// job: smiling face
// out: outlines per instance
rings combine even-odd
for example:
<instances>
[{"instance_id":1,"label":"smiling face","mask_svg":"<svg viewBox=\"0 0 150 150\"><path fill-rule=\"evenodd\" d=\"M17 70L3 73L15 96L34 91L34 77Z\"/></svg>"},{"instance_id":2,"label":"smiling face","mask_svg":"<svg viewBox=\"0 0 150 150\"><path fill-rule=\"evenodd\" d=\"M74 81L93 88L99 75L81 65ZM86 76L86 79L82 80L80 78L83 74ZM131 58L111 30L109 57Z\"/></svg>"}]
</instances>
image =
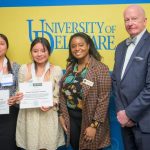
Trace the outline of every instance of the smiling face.
<instances>
[{"instance_id":1,"label":"smiling face","mask_svg":"<svg viewBox=\"0 0 150 150\"><path fill-rule=\"evenodd\" d=\"M140 7L136 5L131 5L133 6L129 6L124 12L124 16L125 26L126 30L131 37L135 37L136 36L144 30L146 26L147 19L145 18L145 14L143 9Z\"/></svg>"},{"instance_id":2,"label":"smiling face","mask_svg":"<svg viewBox=\"0 0 150 150\"><path fill-rule=\"evenodd\" d=\"M38 42L40 43L35 44L32 49L31 52L32 57L34 61L38 64L44 64L48 61L49 55L48 49L41 44L43 43Z\"/></svg>"},{"instance_id":3,"label":"smiling face","mask_svg":"<svg viewBox=\"0 0 150 150\"><path fill-rule=\"evenodd\" d=\"M0 39L0 57L4 57L7 51L8 47L6 42L1 36Z\"/></svg>"},{"instance_id":4,"label":"smiling face","mask_svg":"<svg viewBox=\"0 0 150 150\"><path fill-rule=\"evenodd\" d=\"M71 42L70 46L72 55L79 61L81 60L82 61L86 61L89 57L89 44L86 43L86 42L82 37L78 36L76 37L74 37Z\"/></svg>"}]
</instances>

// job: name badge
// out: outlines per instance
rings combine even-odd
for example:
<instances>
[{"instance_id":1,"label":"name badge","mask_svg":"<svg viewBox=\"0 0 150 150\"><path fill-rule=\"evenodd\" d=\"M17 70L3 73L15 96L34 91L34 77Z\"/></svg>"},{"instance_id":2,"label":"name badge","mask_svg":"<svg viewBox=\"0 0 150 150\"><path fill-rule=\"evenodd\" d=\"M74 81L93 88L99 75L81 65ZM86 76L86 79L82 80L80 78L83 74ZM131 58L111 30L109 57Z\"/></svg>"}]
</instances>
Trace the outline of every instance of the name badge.
<instances>
[{"instance_id":1,"label":"name badge","mask_svg":"<svg viewBox=\"0 0 150 150\"><path fill-rule=\"evenodd\" d=\"M94 84L95 83L91 81L86 79L83 79L83 83L87 85L92 87Z\"/></svg>"},{"instance_id":2,"label":"name badge","mask_svg":"<svg viewBox=\"0 0 150 150\"><path fill-rule=\"evenodd\" d=\"M12 86L13 84L13 75L12 74L8 74L6 75L2 75L1 80L1 86Z\"/></svg>"}]
</instances>

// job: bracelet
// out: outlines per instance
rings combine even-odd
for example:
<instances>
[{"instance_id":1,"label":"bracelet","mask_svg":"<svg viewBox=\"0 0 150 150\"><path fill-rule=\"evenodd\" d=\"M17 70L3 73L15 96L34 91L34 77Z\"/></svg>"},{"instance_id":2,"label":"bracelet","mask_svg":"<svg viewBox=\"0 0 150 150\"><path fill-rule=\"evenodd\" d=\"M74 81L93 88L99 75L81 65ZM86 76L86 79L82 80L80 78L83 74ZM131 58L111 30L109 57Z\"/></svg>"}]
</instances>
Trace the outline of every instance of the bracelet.
<instances>
[{"instance_id":1,"label":"bracelet","mask_svg":"<svg viewBox=\"0 0 150 150\"><path fill-rule=\"evenodd\" d=\"M97 129L98 125L99 127L99 122L95 120L91 123L90 127Z\"/></svg>"}]
</instances>

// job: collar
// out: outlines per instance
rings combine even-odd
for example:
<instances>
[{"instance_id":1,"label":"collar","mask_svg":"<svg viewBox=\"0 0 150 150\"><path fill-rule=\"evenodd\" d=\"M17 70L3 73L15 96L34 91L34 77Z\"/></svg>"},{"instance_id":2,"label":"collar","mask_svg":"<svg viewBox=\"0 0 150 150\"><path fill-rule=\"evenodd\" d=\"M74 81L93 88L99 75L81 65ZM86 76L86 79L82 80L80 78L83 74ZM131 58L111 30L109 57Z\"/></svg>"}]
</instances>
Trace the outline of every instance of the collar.
<instances>
[{"instance_id":1,"label":"collar","mask_svg":"<svg viewBox=\"0 0 150 150\"><path fill-rule=\"evenodd\" d=\"M143 31L133 38L137 38L136 39L135 45L137 45L137 44L140 40L145 32L146 32L146 27Z\"/></svg>"}]
</instances>

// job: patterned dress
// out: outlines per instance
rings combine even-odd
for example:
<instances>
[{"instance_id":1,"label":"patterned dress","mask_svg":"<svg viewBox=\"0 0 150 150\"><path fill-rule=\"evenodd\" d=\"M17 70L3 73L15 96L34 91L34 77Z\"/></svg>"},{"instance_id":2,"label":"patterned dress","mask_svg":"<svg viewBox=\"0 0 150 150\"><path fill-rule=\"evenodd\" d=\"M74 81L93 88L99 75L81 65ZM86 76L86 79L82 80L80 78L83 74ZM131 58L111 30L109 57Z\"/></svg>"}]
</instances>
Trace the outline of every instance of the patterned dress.
<instances>
[{"instance_id":1,"label":"patterned dress","mask_svg":"<svg viewBox=\"0 0 150 150\"><path fill-rule=\"evenodd\" d=\"M41 111L40 108L25 109L21 109L19 112L17 124L16 134L16 138L17 144L18 146L27 150L36 150L40 149L55 150L60 146L64 145L64 133L59 123L58 118L57 108L53 106L53 108L46 112ZM59 100L59 82L62 76L62 72L60 67L56 66L52 66L54 67L50 70L50 80L52 81L53 85L53 99L56 104ZM27 65L23 65L20 70L19 73L19 79L20 83L25 81L25 77L28 71Z\"/></svg>"},{"instance_id":2,"label":"patterned dress","mask_svg":"<svg viewBox=\"0 0 150 150\"><path fill-rule=\"evenodd\" d=\"M0 117L0 149L3 150L16 150L15 131L16 133L16 123L17 119L18 111L19 110L17 105L13 105L15 106L10 106L10 113L5 115L1 114ZM15 63L12 64L13 80L13 84L14 85L5 87L0 85L0 90L4 90L6 89L10 91L10 96L14 95L18 86L18 82L17 84L18 79L18 75L19 65Z\"/></svg>"}]
</instances>

